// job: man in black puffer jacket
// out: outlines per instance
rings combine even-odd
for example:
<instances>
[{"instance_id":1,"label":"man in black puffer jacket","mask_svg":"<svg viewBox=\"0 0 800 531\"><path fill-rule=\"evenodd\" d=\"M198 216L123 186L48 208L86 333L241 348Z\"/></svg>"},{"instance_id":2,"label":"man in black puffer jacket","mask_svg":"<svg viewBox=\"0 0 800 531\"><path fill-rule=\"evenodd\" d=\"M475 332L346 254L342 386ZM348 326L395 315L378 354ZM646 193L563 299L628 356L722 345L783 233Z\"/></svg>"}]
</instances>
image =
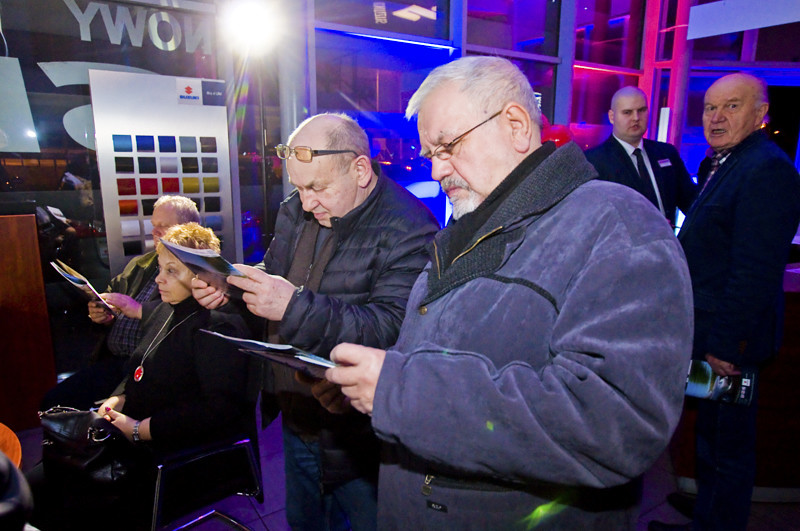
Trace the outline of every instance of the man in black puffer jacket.
<instances>
[{"instance_id":1,"label":"man in black puffer jacket","mask_svg":"<svg viewBox=\"0 0 800 531\"><path fill-rule=\"evenodd\" d=\"M249 279L230 278L231 283L245 290L243 300L250 312L267 320L268 340L292 345L327 358L332 347L344 341L385 348L395 344L411 287L428 260L424 247L439 228L435 217L419 200L393 181L375 173L370 161L367 134L348 116L325 114L308 118L290 136L287 145L277 146L278 155L287 161L287 170L296 189L281 205L276 224L276 233L262 263L256 268L242 267ZM296 381L293 374L273 365L273 386L282 412L286 469L286 516L293 529L337 529L374 529L376 525L376 488L379 447L368 418L352 409L336 387L323 380L312 384ZM223 294L195 279L194 295L205 307L215 307L227 302ZM338 404L339 415L326 412L314 396L327 404Z\"/></svg>"}]
</instances>

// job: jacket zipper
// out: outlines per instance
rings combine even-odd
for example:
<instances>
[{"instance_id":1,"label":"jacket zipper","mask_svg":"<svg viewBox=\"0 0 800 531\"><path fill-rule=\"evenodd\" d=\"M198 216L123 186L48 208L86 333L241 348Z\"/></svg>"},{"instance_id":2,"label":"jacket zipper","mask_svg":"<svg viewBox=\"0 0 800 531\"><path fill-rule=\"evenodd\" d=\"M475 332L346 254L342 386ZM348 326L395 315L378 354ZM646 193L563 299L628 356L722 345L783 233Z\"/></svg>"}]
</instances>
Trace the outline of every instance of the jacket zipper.
<instances>
[{"instance_id":1,"label":"jacket zipper","mask_svg":"<svg viewBox=\"0 0 800 531\"><path fill-rule=\"evenodd\" d=\"M486 481L443 477L430 474L425 474L421 491L424 496L431 496L433 486L432 484L435 479L438 486L453 489L461 489L482 491L489 492L506 492L524 489L524 485L493 483Z\"/></svg>"},{"instance_id":2,"label":"jacket zipper","mask_svg":"<svg viewBox=\"0 0 800 531\"><path fill-rule=\"evenodd\" d=\"M451 261L451 266L459 259L472 250L479 244L486 239L504 228L505 227L501 225L491 231L478 239L474 244L467 249L462 252ZM437 271L438 278L441 278L441 272L439 260L438 246L437 246L435 240L433 243L435 252Z\"/></svg>"},{"instance_id":3,"label":"jacket zipper","mask_svg":"<svg viewBox=\"0 0 800 531\"><path fill-rule=\"evenodd\" d=\"M429 496L432 491L431 483L435 476L429 474L425 476L423 485L422 486L421 491L424 496Z\"/></svg>"},{"instance_id":4,"label":"jacket zipper","mask_svg":"<svg viewBox=\"0 0 800 531\"><path fill-rule=\"evenodd\" d=\"M499 226L488 233L481 237L471 246L467 249L462 252L451 261L451 266L459 259L475 248L479 244L484 240L489 237L493 235L504 228L503 226Z\"/></svg>"}]
</instances>

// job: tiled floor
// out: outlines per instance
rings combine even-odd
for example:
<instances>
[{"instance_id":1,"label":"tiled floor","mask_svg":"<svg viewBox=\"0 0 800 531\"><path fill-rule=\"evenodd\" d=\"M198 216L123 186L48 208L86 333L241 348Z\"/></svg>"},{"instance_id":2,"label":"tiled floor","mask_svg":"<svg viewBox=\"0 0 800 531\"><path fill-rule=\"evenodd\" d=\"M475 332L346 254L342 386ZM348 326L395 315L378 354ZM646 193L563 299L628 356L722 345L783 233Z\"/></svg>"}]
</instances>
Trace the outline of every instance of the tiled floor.
<instances>
[{"instance_id":1,"label":"tiled floor","mask_svg":"<svg viewBox=\"0 0 800 531\"><path fill-rule=\"evenodd\" d=\"M279 419L259 433L259 439L265 496L261 504L250 498L234 496L214 505L213 508L238 520L254 531L289 531L284 512L285 503L283 453ZM650 520L658 520L671 523L684 523L688 521L666 503L666 495L676 489L676 481L666 452L645 476L642 510L636 531L645 531ZM765 503L754 503L747 531L779 531L800 530L800 503L773 504ZM23 469L27 470L39 461L41 454L41 432L37 429L19 433L23 449ZM231 529L217 522L209 521L195 528L205 531ZM179 525L211 510L205 508L173 524Z\"/></svg>"}]
</instances>

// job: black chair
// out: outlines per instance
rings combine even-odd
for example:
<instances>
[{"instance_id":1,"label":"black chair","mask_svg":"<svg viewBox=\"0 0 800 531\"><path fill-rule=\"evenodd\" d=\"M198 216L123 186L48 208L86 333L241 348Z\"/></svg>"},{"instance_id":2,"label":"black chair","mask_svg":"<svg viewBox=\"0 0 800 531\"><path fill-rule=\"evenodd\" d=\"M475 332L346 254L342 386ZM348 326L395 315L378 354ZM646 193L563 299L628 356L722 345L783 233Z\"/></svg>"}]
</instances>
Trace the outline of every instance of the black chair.
<instances>
[{"instance_id":1,"label":"black chair","mask_svg":"<svg viewBox=\"0 0 800 531\"><path fill-rule=\"evenodd\" d=\"M233 495L253 496L259 503L263 503L263 487L261 469L257 454L257 439L244 438L222 442L169 455L158 463L151 530L155 531L184 515ZM235 529L249 529L242 524L215 509L177 529L186 529L212 518L220 519Z\"/></svg>"},{"instance_id":2,"label":"black chair","mask_svg":"<svg viewBox=\"0 0 800 531\"><path fill-rule=\"evenodd\" d=\"M161 458L157 466L151 530L155 531L185 515L234 495L252 496L261 504L264 500L262 475L259 458L256 415L258 397L261 390L263 363L260 359L251 358L248 364L247 394L248 398L248 410L252 412L253 421L248 436L230 439L170 454ZM248 530L246 526L215 509L176 529L187 529L213 518L221 520L235 529Z\"/></svg>"}]
</instances>

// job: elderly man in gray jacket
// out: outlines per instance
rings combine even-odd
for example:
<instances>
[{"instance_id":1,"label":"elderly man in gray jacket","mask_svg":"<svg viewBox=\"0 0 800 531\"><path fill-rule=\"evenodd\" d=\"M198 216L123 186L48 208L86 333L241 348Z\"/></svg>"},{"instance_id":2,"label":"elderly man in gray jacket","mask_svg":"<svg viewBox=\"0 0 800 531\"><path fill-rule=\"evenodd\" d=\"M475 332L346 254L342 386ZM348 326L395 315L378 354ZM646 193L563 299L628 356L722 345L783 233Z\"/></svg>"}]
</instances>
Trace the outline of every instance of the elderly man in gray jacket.
<instances>
[{"instance_id":1,"label":"elderly man in gray jacket","mask_svg":"<svg viewBox=\"0 0 800 531\"><path fill-rule=\"evenodd\" d=\"M407 117L417 114L422 153L432 160L432 175L450 198L457 221L438 233L431 247L432 259L413 288L397 344L385 351L352 344L337 345L330 357L340 365L326 372L358 410L372 415L372 427L387 446L380 470L378 521L387 529L634 529L638 511L639 478L665 448L679 418L692 340L692 302L690 280L683 254L665 219L639 194L623 186L594 180L596 174L574 142L560 148L540 141L540 118L528 80L512 63L500 58L466 57L436 68L408 103Z\"/></svg>"}]
</instances>

